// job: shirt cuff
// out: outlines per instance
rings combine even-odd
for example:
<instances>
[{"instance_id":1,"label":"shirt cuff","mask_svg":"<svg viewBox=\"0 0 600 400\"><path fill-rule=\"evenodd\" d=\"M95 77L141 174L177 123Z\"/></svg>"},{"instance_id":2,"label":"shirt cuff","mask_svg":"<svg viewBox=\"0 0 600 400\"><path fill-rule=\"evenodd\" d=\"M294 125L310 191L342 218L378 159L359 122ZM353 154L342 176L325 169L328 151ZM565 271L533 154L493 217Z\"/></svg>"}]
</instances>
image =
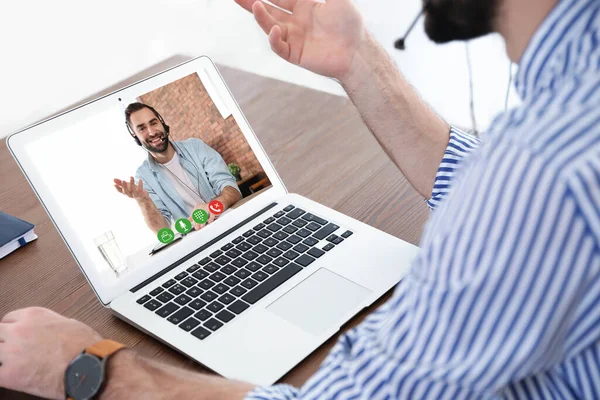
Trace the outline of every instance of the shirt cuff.
<instances>
[{"instance_id":1,"label":"shirt cuff","mask_svg":"<svg viewBox=\"0 0 600 400\"><path fill-rule=\"evenodd\" d=\"M449 191L458 167L466 157L474 151L480 145L480 140L475 137L451 126L450 133L450 139L436 176L432 193L432 197L426 201L428 206L432 209L436 208Z\"/></svg>"},{"instance_id":2,"label":"shirt cuff","mask_svg":"<svg viewBox=\"0 0 600 400\"><path fill-rule=\"evenodd\" d=\"M245 400L288 400L297 399L299 394L299 390L291 385L285 384L278 384L278 385L258 387L249 392L245 398Z\"/></svg>"}]
</instances>

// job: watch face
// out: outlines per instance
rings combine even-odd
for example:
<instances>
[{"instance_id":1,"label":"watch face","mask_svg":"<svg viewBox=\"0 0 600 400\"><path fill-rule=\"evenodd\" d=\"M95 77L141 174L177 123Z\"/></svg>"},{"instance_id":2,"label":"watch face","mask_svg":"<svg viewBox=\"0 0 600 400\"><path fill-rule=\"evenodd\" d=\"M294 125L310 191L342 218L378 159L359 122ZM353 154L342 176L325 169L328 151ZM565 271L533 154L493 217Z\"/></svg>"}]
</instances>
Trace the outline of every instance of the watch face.
<instances>
[{"instance_id":1,"label":"watch face","mask_svg":"<svg viewBox=\"0 0 600 400\"><path fill-rule=\"evenodd\" d=\"M73 399L79 400L92 398L99 390L103 380L103 363L97 358L88 354L80 354L69 366L65 374L65 387L68 395Z\"/></svg>"}]
</instances>

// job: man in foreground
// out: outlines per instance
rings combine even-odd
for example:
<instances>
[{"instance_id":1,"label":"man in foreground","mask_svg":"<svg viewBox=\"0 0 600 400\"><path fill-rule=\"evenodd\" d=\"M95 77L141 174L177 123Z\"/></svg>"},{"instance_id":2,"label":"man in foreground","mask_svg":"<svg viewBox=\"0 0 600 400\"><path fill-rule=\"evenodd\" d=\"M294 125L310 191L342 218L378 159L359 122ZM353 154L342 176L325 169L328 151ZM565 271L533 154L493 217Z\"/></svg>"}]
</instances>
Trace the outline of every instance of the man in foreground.
<instances>
[{"instance_id":1,"label":"man in foreground","mask_svg":"<svg viewBox=\"0 0 600 400\"><path fill-rule=\"evenodd\" d=\"M177 397L203 399L320 399L343 398L387 399L422 398L600 398L600 163L600 2L596 0L431 0L426 16L426 33L437 42L472 38L496 31L504 37L510 58L521 65L516 84L524 105L497 119L482 143L448 126L422 102L367 31L351 0L329 0L324 4L309 0L271 0L288 13L255 0L235 0L251 12L268 35L272 49L286 60L340 81L383 148L434 210L421 241L422 251L410 273L397 288L392 299L340 339L318 371L301 389L283 385L255 388L247 384L178 370L137 357L133 351L120 351L109 363L108 381L101 398ZM89 327L39 308L10 312L0 324L0 386L56 398L63 396L62 377L67 364L82 348L100 339Z\"/></svg>"}]
</instances>

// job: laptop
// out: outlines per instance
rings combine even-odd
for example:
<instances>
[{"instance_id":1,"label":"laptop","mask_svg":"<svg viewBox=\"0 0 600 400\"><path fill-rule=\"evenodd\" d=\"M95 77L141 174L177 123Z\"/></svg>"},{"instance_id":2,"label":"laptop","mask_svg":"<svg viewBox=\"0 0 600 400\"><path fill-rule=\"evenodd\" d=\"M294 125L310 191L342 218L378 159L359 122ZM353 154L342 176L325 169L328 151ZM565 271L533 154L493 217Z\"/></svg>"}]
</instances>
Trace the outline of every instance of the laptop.
<instances>
[{"instance_id":1,"label":"laptop","mask_svg":"<svg viewBox=\"0 0 600 400\"><path fill-rule=\"evenodd\" d=\"M207 56L201 56L11 135L7 140L9 148L100 301L118 317L224 377L262 385L271 385L339 330L345 322L378 299L406 274L419 248L300 195L289 193L213 62ZM169 140L175 143L180 160L197 190L205 179L214 191L225 190L227 184L239 194L239 200L212 222L188 231L174 219L178 216L175 181L155 167L139 172L152 156L134 141L125 122L124 110L134 102L152 106L170 128ZM158 234L149 224L137 201L116 190L114 179L137 182L146 175L147 192L169 227ZM204 170L196 175L184 166L189 162ZM228 184L216 183L216 174ZM203 161L210 152L213 162ZM205 153L190 154L201 147Z\"/></svg>"}]
</instances>

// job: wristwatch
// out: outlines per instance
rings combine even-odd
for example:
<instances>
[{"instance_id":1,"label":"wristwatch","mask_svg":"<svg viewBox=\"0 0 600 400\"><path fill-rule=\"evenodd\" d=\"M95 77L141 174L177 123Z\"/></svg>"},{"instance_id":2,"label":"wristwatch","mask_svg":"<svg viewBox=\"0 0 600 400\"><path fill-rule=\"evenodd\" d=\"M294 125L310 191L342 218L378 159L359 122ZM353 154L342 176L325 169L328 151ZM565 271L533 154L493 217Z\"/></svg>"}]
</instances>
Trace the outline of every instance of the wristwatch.
<instances>
[{"instance_id":1,"label":"wristwatch","mask_svg":"<svg viewBox=\"0 0 600 400\"><path fill-rule=\"evenodd\" d=\"M65 392L67 400L86 400L95 398L102 390L105 378L106 370L106 364L109 357L125 347L123 344L110 340L103 340L83 350L76 358L72 360L65 372L64 379Z\"/></svg>"}]
</instances>

